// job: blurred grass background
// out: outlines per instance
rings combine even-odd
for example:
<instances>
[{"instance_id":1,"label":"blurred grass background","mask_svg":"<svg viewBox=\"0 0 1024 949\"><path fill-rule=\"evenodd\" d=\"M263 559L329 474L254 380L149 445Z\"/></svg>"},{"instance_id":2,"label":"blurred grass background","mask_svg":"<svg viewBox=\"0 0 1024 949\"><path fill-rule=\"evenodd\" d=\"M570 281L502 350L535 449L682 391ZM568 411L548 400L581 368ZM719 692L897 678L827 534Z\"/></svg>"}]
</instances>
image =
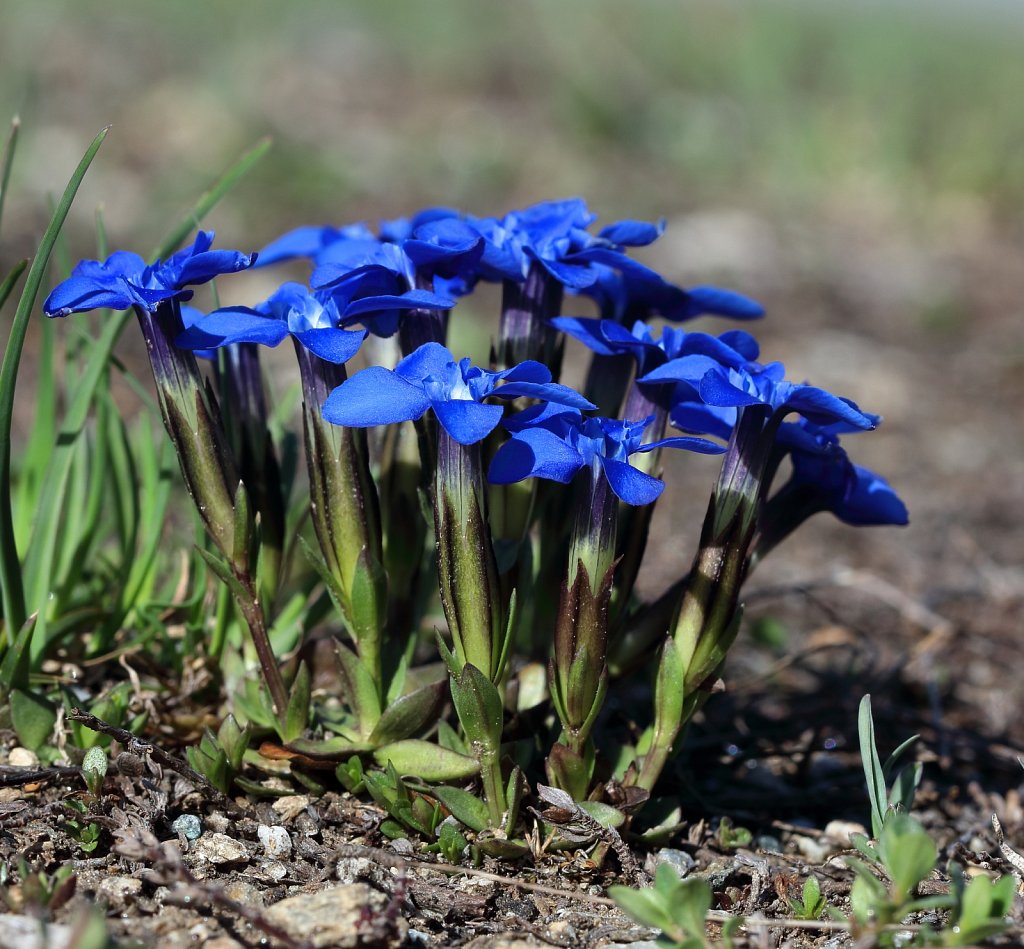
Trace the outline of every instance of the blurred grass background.
<instances>
[{"instance_id":1,"label":"blurred grass background","mask_svg":"<svg viewBox=\"0 0 1024 949\"><path fill-rule=\"evenodd\" d=\"M32 252L48 213L47 196L59 190L96 130L114 125L72 212L68 233L73 257L93 255L92 209L102 204L112 246L147 251L216 175L260 136L273 136L271 153L209 219L221 246L253 249L296 224L375 221L438 203L492 215L545 198L584 195L603 220L667 217L670 229L646 258L674 280L725 283L766 302L770 318L757 330L767 357L785 359L794 378L810 378L887 416L881 432L857 443L857 460L885 471L909 501L919 532L900 534L887 560L913 586L940 582L930 559L942 550L956 561L949 525L987 523L987 539L966 545L994 557L1018 548L1024 506L1024 447L1005 436L1024 385L1024 96L1024 7L1010 0L893 0L886 2L598 0L304 0L300 3L6 0L0 33L0 117L21 113L23 132L0 247L0 271ZM274 289L255 273L250 284L222 282L222 291L250 303ZM844 531L842 543L878 558L878 536ZM704 487L667 494L665 505L701 505ZM31 368L20 391L31 406ZM922 554L921 565L905 554L910 543Z\"/></svg>"},{"instance_id":2,"label":"blurred grass background","mask_svg":"<svg viewBox=\"0 0 1024 949\"><path fill-rule=\"evenodd\" d=\"M267 0L199 2L7 0L0 37L0 115L22 114L25 129L12 208L20 204L26 225L5 239L3 258L10 259L43 215L38 196L59 187L88 139L106 123L115 126L78 208L103 201L115 243L149 246L170 214L185 206L199 186L258 136L271 134L276 148L221 216L233 244L258 244L292 224L396 216L425 203L447 203L486 213L562 194L584 194L604 217L667 215L725 204L791 216L845 203L890 208L897 219L926 230L951 200L1006 226L1019 227L1024 199L1024 99L1017 95L1024 66L1024 9L1011 2L783 3L572 0L502 3L485 0L310 0L290 5Z\"/></svg>"}]
</instances>

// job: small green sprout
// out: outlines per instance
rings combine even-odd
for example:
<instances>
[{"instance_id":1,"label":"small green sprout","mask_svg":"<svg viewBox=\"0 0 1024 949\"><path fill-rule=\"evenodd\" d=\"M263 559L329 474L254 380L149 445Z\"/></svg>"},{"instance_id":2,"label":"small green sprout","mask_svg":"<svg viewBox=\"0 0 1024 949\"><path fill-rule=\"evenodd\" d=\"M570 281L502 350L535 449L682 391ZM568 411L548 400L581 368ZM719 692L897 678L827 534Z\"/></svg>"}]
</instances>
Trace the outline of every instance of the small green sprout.
<instances>
[{"instance_id":1,"label":"small green sprout","mask_svg":"<svg viewBox=\"0 0 1024 949\"><path fill-rule=\"evenodd\" d=\"M100 797L104 780L108 769L108 762L106 752L100 746L93 746L85 754L82 764L82 776L90 795L94 798Z\"/></svg>"},{"instance_id":2,"label":"small green sprout","mask_svg":"<svg viewBox=\"0 0 1024 949\"><path fill-rule=\"evenodd\" d=\"M657 941L658 949L708 949L715 944L710 942L705 931L705 921L712 902L712 891L707 882L697 878L682 880L668 864L661 864L657 869L653 886L636 889L623 886L614 886L609 889L609 894L626 914L639 923L662 930L663 937ZM722 926L722 946L731 947L731 935L742 922L737 916Z\"/></svg>"},{"instance_id":3,"label":"small green sprout","mask_svg":"<svg viewBox=\"0 0 1024 949\"><path fill-rule=\"evenodd\" d=\"M817 878L812 874L806 879L802 891L802 897L797 899L788 899L787 901L796 918L803 920L815 920L820 919L826 908L827 902L821 891Z\"/></svg>"},{"instance_id":4,"label":"small green sprout","mask_svg":"<svg viewBox=\"0 0 1024 949\"><path fill-rule=\"evenodd\" d=\"M240 727L234 716L229 714L222 723L216 735L207 728L198 745L186 749L189 764L208 779L213 786L225 794L229 792L236 775L240 772L243 760L251 735L251 726Z\"/></svg>"}]
</instances>

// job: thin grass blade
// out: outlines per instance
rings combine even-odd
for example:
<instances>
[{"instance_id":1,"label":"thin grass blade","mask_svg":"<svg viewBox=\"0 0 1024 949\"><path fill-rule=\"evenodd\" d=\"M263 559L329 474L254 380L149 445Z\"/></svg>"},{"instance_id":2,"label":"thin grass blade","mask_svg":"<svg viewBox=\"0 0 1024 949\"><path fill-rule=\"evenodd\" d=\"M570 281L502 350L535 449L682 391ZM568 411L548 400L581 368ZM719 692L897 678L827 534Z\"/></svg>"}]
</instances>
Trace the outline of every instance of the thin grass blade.
<instances>
[{"instance_id":1,"label":"thin grass blade","mask_svg":"<svg viewBox=\"0 0 1024 949\"><path fill-rule=\"evenodd\" d=\"M40 243L39 249L31 265L15 316L0 369L0 584L5 625L7 629L20 629L26 620L25 600L19 559L14 537L11 501L11 454L10 437L17 372L32 311L55 242L86 173L109 129L103 129L92 142L72 176Z\"/></svg>"}]
</instances>

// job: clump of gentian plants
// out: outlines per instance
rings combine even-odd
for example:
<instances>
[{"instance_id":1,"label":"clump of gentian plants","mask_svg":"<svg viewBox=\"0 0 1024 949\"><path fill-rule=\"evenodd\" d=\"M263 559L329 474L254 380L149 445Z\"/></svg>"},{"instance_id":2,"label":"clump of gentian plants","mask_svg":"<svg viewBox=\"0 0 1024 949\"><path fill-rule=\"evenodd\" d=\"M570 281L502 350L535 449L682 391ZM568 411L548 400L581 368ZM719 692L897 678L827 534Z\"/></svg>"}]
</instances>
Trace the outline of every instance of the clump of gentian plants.
<instances>
[{"instance_id":1,"label":"clump of gentian plants","mask_svg":"<svg viewBox=\"0 0 1024 949\"><path fill-rule=\"evenodd\" d=\"M125 250L80 262L43 303L52 318L98 309L134 312L151 362L160 413L203 531L197 548L244 623L259 666L260 682L235 695L231 749L210 732L192 762L212 761L222 787L243 764L238 735L272 731L293 753L337 760L339 781L395 803L396 822L434 827L438 814L415 802L430 794L472 830L513 838L527 780L543 781L583 801L641 801L656 785L688 722L715 688L742 621L742 586L763 557L815 512L828 511L851 525L904 524L907 510L883 478L851 462L839 439L877 426L880 420L847 399L787 378L780 362L763 362L753 334L735 327L716 334L684 328L701 315L747 322L763 316L761 305L729 289L676 286L631 255L660 236L665 224L624 220L599 229L584 201L569 198L490 218L438 207L380 225L301 227L256 252L215 249L212 233L200 230L187 245L150 262ZM666 448L692 454L693 485L715 481L697 548L687 571L651 604L635 597ZM307 479L294 491L270 423L274 409L261 366L261 349L287 340L295 351ZM297 578L311 573L335 609L332 617L307 581L306 619L335 633L336 689L315 691L308 664L275 648L273 629L295 602ZM299 259L311 262L308 283L286 281L263 302L198 311L189 305L196 286ZM500 327L483 366L449 348L449 321L483 282L501 285ZM622 721L604 713L607 692L635 675L650 677L653 702ZM569 337L593 352L583 393L558 381ZM370 367L349 372L357 353Z\"/></svg>"}]
</instances>

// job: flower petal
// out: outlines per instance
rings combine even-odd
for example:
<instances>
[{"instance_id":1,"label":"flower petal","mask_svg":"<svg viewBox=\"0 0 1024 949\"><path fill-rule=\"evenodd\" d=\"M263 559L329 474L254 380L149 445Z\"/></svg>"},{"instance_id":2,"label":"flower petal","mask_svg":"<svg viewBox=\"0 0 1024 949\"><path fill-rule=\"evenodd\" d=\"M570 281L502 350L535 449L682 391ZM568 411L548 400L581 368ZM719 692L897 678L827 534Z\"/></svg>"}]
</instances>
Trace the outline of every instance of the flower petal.
<instances>
[{"instance_id":1,"label":"flower petal","mask_svg":"<svg viewBox=\"0 0 1024 949\"><path fill-rule=\"evenodd\" d=\"M213 348L240 342L256 343L272 347L277 346L288 334L287 323L271 318L244 307L221 308L201 317L181 333L175 343L180 347L187 349Z\"/></svg>"},{"instance_id":2,"label":"flower petal","mask_svg":"<svg viewBox=\"0 0 1024 949\"><path fill-rule=\"evenodd\" d=\"M357 373L333 390L323 406L323 417L334 424L361 427L412 420L421 417L430 404L422 389L407 382L395 373L382 367L370 367Z\"/></svg>"},{"instance_id":3,"label":"flower petal","mask_svg":"<svg viewBox=\"0 0 1024 949\"><path fill-rule=\"evenodd\" d=\"M450 401L436 401L431 404L439 422L453 439L463 445L470 445L482 441L495 429L501 420L504 411L503 406L484 404L468 400L454 400Z\"/></svg>"},{"instance_id":4,"label":"flower petal","mask_svg":"<svg viewBox=\"0 0 1024 949\"><path fill-rule=\"evenodd\" d=\"M657 499L664 490L664 482L634 468L626 462L610 458L601 457L601 463L609 483L615 495L625 502L635 506L648 504Z\"/></svg>"},{"instance_id":5,"label":"flower petal","mask_svg":"<svg viewBox=\"0 0 1024 949\"><path fill-rule=\"evenodd\" d=\"M491 463L487 478L496 485L517 482L529 477L539 477L567 484L585 463L577 450L553 433L543 428L531 428L518 433L498 449Z\"/></svg>"},{"instance_id":6,"label":"flower petal","mask_svg":"<svg viewBox=\"0 0 1024 949\"><path fill-rule=\"evenodd\" d=\"M295 333L295 338L308 350L325 361L336 364L344 364L356 354L366 336L366 331L349 331L331 328L318 328Z\"/></svg>"}]
</instances>

